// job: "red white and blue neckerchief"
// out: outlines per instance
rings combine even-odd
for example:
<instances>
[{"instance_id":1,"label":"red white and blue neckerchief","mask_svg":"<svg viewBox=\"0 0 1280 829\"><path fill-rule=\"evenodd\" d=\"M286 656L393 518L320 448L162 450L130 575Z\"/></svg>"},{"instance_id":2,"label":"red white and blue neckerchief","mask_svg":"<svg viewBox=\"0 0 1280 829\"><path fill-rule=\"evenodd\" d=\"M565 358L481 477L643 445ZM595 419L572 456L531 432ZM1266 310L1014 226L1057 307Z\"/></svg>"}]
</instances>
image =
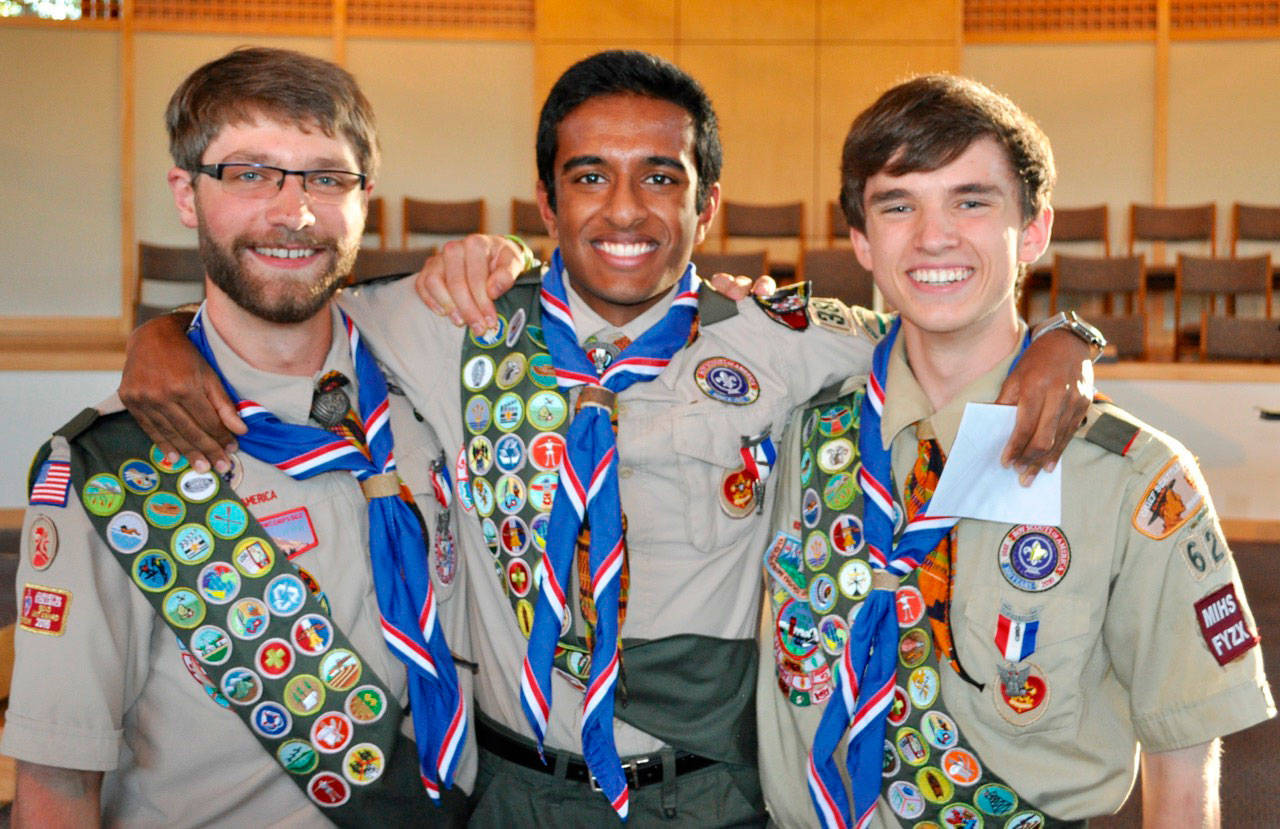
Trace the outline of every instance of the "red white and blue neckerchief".
<instances>
[{"instance_id":1,"label":"red white and blue neckerchief","mask_svg":"<svg viewBox=\"0 0 1280 829\"><path fill-rule=\"evenodd\" d=\"M903 509L895 502L890 449L882 444L881 425L886 394L889 359L902 322L898 318L874 351L871 372L861 410L858 444L862 465L858 481L864 493L863 529L872 572L890 574L897 578L873 579L873 586L857 613L845 650L837 664L835 692L825 708L811 747L807 775L811 798L824 828L864 827L872 815L881 787L885 724L895 685L898 629L893 583L911 573L952 529L959 518L931 515L927 501L894 542L895 531L904 521ZM852 785L856 821L851 823L849 800L833 755L847 730L847 772ZM1023 337L1022 350L1027 347L1030 337Z\"/></svg>"},{"instance_id":2,"label":"red white and blue neckerchief","mask_svg":"<svg viewBox=\"0 0 1280 829\"><path fill-rule=\"evenodd\" d=\"M384 639L408 669L408 686L422 781L429 796L438 803L441 786L451 788L468 725L465 708L453 661L437 616L438 607L427 567L428 558L421 523L411 508L397 493L368 499L369 549ZM348 470L359 482L380 474L396 473L386 380L352 322L342 314L356 375L359 415L367 440L368 456L354 443L318 427L286 423L254 401L242 400L221 372L203 329L204 307L200 307L188 335L217 373L250 431L237 441L249 455L271 464L297 480L331 471Z\"/></svg>"},{"instance_id":3,"label":"red white and blue neckerchief","mask_svg":"<svg viewBox=\"0 0 1280 829\"><path fill-rule=\"evenodd\" d=\"M551 672L556 642L568 612L565 598L580 527L586 521L592 530L588 557L592 596L598 613L583 711L582 734L583 753L591 773L620 817L626 820L629 802L626 778L622 771L613 736L614 693L619 671L618 641L620 581L624 551L617 471L617 444L608 409L592 403L581 406L566 434L566 449L549 523L535 615L521 677L521 703L541 750L551 709ZM561 390L579 386L598 386L617 394L634 384L656 378L688 340L697 311L698 283L693 264L688 265L677 286L674 302L665 316L624 349L600 374L579 344L565 288L563 259L557 249L541 285L542 329Z\"/></svg>"},{"instance_id":4,"label":"red white and blue neckerchief","mask_svg":"<svg viewBox=\"0 0 1280 829\"><path fill-rule=\"evenodd\" d=\"M46 460L42 464L33 483L29 498L29 505L48 505L62 507L66 507L70 477L70 464L64 461Z\"/></svg>"}]
</instances>

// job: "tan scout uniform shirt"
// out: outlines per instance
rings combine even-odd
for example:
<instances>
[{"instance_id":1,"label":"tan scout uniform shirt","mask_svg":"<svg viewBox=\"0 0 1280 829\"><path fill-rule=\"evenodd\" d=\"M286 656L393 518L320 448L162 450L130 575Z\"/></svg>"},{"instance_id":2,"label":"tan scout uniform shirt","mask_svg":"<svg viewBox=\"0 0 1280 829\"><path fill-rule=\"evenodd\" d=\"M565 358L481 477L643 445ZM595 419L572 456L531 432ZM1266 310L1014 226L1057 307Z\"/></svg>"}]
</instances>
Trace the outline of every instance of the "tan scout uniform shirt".
<instances>
[{"instance_id":1,"label":"tan scout uniform shirt","mask_svg":"<svg viewBox=\"0 0 1280 829\"><path fill-rule=\"evenodd\" d=\"M871 348L868 338L813 327L796 333L767 318L751 299L738 303L738 316L701 328L697 342L677 353L659 378L632 386L619 395L618 431L620 500L628 521L630 584L623 638L650 640L681 634L698 634L727 639L751 639L755 634L760 586L758 559L768 526L758 514L732 519L717 504L723 474L741 465L741 439L770 428L776 441L792 408L838 378L867 369ZM467 438L461 415L459 376L463 332L424 308L408 279L346 291L341 304L361 323L378 355L402 381L408 396L436 429L453 458ZM472 643L477 664L476 708L508 728L533 739L519 703L519 678L526 645L475 516L459 516L460 566L470 569ZM751 405L730 405L713 399L699 389L693 376L699 364L712 357L729 357L751 371L761 391ZM553 673L553 706L546 737L548 748L580 753L581 692L557 671ZM619 755L650 753L662 745L656 738L615 719ZM607 326L570 293L580 340ZM626 327L632 338L661 317L666 303Z\"/></svg>"},{"instance_id":2,"label":"tan scout uniform shirt","mask_svg":"<svg viewBox=\"0 0 1280 829\"><path fill-rule=\"evenodd\" d=\"M27 529L38 514L52 518L58 533L58 551L50 567L40 572L31 567L26 530L17 578L18 597L27 583L48 586L71 593L61 635L49 636L18 629L12 689L0 751L22 760L56 767L105 771L102 799L104 824L130 826L199 826L331 825L237 716L214 702L184 666L174 633L154 611L87 519L74 487L65 508L34 506L27 512ZM407 699L405 666L384 646L367 548L367 502L353 476L337 471L298 482L269 465L237 452L235 491L259 520L292 513L302 549L292 561L313 575L328 598L335 623L344 631L367 664L404 705ZM311 378L267 374L244 363L207 324L208 339L223 371L242 396L257 401L289 423L306 423L316 379L333 368L356 380L344 332L335 313L334 340L323 370ZM432 531L438 511L427 466L441 451L433 433L415 421L404 399L390 396L397 463ZM466 632L458 613L462 585L442 583L433 569L442 620L452 643ZM471 744L463 761L465 791L474 779L475 753ZM460 669L465 694L469 695L469 673ZM412 734L411 717L405 716L403 729Z\"/></svg>"},{"instance_id":3,"label":"tan scout uniform shirt","mask_svg":"<svg viewBox=\"0 0 1280 829\"><path fill-rule=\"evenodd\" d=\"M946 708L980 760L1033 806L1063 820L1110 814L1122 805L1137 774L1137 751L1160 752L1191 746L1248 727L1276 714L1258 647L1220 668L1200 632L1195 603L1229 582L1234 585L1249 630L1257 632L1207 489L1190 453L1180 443L1144 424L1124 457L1083 439L1102 411L1096 405L1062 458L1062 531L1070 550L1070 566L1057 584L1035 593L1017 589L1002 575L998 553L1013 525L964 518L957 525L950 624L958 658L969 675L986 686L983 692L962 680L940 656L941 692ZM770 815L783 827L813 826L816 820L805 777L809 746L824 708L792 706L778 687L771 644L773 627L766 597L761 642L757 699L762 782ZM897 496L917 456L916 422L931 426L945 454L950 452L966 403L994 401L1012 362L1012 354L936 413L909 369L901 336L891 357L881 439L891 446ZM1017 614L1039 614L1036 650L1026 661L1042 670L1050 696L1032 715L1020 720L999 697L998 668L1006 662L994 643L998 617L1003 605ZM1162 541L1136 528L1145 498L1173 459L1181 460L1203 501L1188 508ZM792 422L779 453L776 528L789 527L799 516L798 462L799 422ZM881 799L875 824L897 826L901 821ZM866 383L863 376L847 383L846 394Z\"/></svg>"}]
</instances>

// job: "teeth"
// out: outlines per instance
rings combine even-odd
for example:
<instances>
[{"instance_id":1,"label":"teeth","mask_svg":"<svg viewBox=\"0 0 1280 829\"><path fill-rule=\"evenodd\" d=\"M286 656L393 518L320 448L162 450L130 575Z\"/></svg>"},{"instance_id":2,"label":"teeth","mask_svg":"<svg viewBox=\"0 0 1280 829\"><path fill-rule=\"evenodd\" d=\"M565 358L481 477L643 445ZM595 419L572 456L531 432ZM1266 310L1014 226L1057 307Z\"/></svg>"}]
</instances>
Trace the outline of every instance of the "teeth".
<instances>
[{"instance_id":1,"label":"teeth","mask_svg":"<svg viewBox=\"0 0 1280 829\"><path fill-rule=\"evenodd\" d=\"M315 254L316 249L310 248L279 248L257 247L253 249L260 255L277 258L296 259L304 258Z\"/></svg>"},{"instance_id":2,"label":"teeth","mask_svg":"<svg viewBox=\"0 0 1280 829\"><path fill-rule=\"evenodd\" d=\"M956 268L914 269L909 272L909 276L916 282L932 284L942 284L961 281L968 277L973 270L969 268L959 267Z\"/></svg>"},{"instance_id":3,"label":"teeth","mask_svg":"<svg viewBox=\"0 0 1280 829\"><path fill-rule=\"evenodd\" d=\"M620 257L633 257L640 256L657 248L655 243L632 243L598 242L597 247L608 255Z\"/></svg>"}]
</instances>

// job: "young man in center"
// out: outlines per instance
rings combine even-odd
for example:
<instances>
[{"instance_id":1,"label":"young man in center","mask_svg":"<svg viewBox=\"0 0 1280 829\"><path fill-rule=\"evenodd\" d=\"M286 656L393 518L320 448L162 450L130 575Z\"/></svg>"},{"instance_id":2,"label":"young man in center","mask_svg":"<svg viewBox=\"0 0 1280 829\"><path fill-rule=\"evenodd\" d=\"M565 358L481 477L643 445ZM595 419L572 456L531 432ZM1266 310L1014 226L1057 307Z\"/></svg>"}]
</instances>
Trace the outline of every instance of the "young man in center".
<instances>
[{"instance_id":1,"label":"young man in center","mask_svg":"<svg viewBox=\"0 0 1280 829\"><path fill-rule=\"evenodd\" d=\"M1016 282L1050 241L1054 168L1048 139L1013 103L970 80L934 74L892 88L855 120L844 146L842 199L857 256L901 318L876 348L871 371L812 401L791 421L781 447L771 541L764 554L766 597L761 629L758 695L762 780L771 817L781 826L1063 826L1119 809L1133 782L1140 748L1144 815L1147 826L1210 826L1218 823L1218 737L1275 715L1251 616L1202 476L1184 447L1109 404L1096 403L1062 457L1062 522L1053 527L939 516L929 506L968 402L989 403L1025 347L1028 333L1016 314ZM848 473L859 479L859 495L844 509L830 509L817 495Z\"/></svg>"}]
</instances>

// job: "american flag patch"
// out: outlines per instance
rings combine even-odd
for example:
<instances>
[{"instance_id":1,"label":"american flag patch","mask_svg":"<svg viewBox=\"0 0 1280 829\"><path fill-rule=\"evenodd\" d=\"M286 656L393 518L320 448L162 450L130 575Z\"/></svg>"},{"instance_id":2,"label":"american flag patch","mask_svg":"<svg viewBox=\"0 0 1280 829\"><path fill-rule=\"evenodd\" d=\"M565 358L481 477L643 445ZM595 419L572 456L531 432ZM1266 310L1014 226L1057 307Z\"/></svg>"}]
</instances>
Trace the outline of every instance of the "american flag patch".
<instances>
[{"instance_id":1,"label":"american flag patch","mask_svg":"<svg viewBox=\"0 0 1280 829\"><path fill-rule=\"evenodd\" d=\"M62 461L46 460L41 466L32 487L29 500L30 505L48 505L66 507L70 478L70 466L68 462Z\"/></svg>"}]
</instances>

